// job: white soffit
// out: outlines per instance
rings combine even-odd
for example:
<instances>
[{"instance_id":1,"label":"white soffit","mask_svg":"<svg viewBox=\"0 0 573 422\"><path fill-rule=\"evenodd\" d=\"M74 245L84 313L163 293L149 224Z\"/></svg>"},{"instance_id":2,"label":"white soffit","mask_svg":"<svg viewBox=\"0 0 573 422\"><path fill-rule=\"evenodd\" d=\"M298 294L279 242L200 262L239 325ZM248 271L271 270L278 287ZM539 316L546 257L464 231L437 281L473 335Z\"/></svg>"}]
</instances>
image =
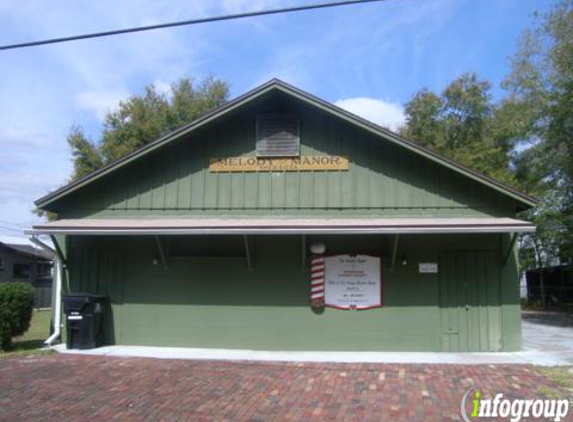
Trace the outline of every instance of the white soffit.
<instances>
[{"instance_id":1,"label":"white soffit","mask_svg":"<svg viewBox=\"0 0 573 422\"><path fill-rule=\"evenodd\" d=\"M125 235L182 235L223 234L373 234L396 233L478 233L534 232L536 228L531 222L508 218L254 218L144 218L122 219L64 219L33 227L27 234Z\"/></svg>"}]
</instances>

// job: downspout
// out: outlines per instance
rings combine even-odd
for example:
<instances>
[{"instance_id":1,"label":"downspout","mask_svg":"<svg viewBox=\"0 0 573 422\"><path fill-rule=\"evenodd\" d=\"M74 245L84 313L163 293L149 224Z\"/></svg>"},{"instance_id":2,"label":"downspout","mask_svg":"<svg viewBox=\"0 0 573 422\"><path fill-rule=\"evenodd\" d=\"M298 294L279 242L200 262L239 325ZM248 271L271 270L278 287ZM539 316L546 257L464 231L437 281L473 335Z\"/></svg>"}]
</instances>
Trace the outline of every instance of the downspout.
<instances>
[{"instance_id":1,"label":"downspout","mask_svg":"<svg viewBox=\"0 0 573 422\"><path fill-rule=\"evenodd\" d=\"M61 333L61 299L62 277L62 265L58 252L41 241L34 235L30 239L30 241L42 248L48 250L54 254L54 267L56 290L55 298L54 327L54 332L44 342L45 345L50 346L54 341L60 337Z\"/></svg>"},{"instance_id":2,"label":"downspout","mask_svg":"<svg viewBox=\"0 0 573 422\"><path fill-rule=\"evenodd\" d=\"M60 338L61 332L61 306L62 268L61 260L57 257L55 260L55 277L56 289L55 300L54 323L54 332L49 338L45 340L44 344L50 347L56 339Z\"/></svg>"}]
</instances>

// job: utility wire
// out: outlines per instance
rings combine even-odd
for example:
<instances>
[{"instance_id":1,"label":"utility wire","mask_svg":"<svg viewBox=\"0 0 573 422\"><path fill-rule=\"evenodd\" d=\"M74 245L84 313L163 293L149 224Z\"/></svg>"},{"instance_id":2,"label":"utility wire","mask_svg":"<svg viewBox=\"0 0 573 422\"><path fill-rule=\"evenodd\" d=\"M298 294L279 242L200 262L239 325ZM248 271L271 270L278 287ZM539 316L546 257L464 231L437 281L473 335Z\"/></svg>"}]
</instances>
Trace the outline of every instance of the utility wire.
<instances>
[{"instance_id":1,"label":"utility wire","mask_svg":"<svg viewBox=\"0 0 573 422\"><path fill-rule=\"evenodd\" d=\"M153 30L172 27L183 26L227 20L241 19L258 16L288 13L318 9L367 3L379 2L388 0L346 0L327 3L321 3L275 9L216 16L175 22L145 26L100 32L80 35L26 42L22 43L0 46L0 50L7 50L73 41L101 37Z\"/></svg>"}]
</instances>

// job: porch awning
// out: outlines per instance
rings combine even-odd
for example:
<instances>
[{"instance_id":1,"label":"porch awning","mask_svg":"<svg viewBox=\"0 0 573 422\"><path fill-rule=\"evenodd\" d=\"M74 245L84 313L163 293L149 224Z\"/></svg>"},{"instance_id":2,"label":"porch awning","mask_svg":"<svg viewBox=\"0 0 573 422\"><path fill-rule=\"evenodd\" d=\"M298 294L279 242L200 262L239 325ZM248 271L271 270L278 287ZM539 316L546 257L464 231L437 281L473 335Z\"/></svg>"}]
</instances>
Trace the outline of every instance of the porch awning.
<instances>
[{"instance_id":1,"label":"porch awning","mask_svg":"<svg viewBox=\"0 0 573 422\"><path fill-rule=\"evenodd\" d=\"M26 232L32 234L105 235L177 235L236 234L385 234L408 233L418 234L431 233L480 233L533 232L536 228L531 222L508 218L270 218L244 217L222 218L174 218L147 218L113 219L63 219L34 227Z\"/></svg>"}]
</instances>

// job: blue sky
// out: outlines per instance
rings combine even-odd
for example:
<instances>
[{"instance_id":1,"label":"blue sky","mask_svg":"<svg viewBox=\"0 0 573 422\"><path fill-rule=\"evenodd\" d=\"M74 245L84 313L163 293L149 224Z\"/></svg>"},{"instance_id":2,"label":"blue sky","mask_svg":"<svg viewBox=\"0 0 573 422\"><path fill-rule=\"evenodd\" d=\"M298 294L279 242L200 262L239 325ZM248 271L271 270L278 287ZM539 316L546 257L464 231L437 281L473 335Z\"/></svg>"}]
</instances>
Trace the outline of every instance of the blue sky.
<instances>
[{"instance_id":1,"label":"blue sky","mask_svg":"<svg viewBox=\"0 0 573 422\"><path fill-rule=\"evenodd\" d=\"M402 105L424 86L438 92L463 72L474 72L493 83L494 99L502 98L501 81L508 72L508 57L515 51L518 34L532 22L533 11L545 11L552 3L547 0L390 0L385 2L228 22L223 22L0 52L0 202L0 233L18 235L17 229L40 221L31 212L33 200L66 183L72 167L65 135L72 124L82 125L93 140L97 140L105 111L114 109L118 101L142 90L146 84L154 83L160 89L166 89L170 83L182 77L202 78L209 74L229 81L232 98L273 77L277 77L379 123L395 128L403 120ZM79 2L74 0L23 0L0 2L0 45L10 43L222 14L310 3L314 0L204 0L159 2L155 0L137 0Z\"/></svg>"}]
</instances>

